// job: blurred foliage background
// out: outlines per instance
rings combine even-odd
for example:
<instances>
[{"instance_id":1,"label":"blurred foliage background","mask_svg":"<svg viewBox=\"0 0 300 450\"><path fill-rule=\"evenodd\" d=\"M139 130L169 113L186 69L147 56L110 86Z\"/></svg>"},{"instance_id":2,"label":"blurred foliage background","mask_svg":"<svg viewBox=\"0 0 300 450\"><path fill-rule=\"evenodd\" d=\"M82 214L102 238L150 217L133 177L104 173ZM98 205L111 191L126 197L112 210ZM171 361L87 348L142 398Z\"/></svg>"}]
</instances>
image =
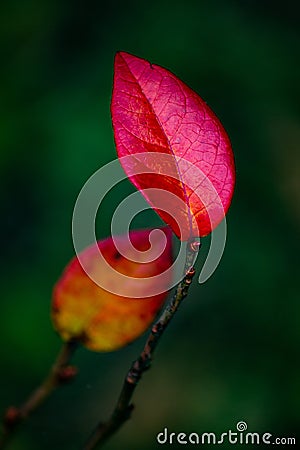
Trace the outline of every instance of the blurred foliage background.
<instances>
[{"instance_id":1,"label":"blurred foliage background","mask_svg":"<svg viewBox=\"0 0 300 450\"><path fill-rule=\"evenodd\" d=\"M2 68L0 73L1 252L1 298L0 309L1 361L0 408L21 402L45 374L60 346L60 340L53 330L49 317L51 290L63 268L73 255L71 221L74 204L84 182L99 168L116 157L110 118L110 103L114 55L117 50L128 51L170 69L201 95L221 119L231 138L236 158L237 180L235 195L228 217L228 241L220 266L205 285L193 284L192 292L161 342L151 372L146 374L134 397L136 408L131 421L106 445L107 449L160 449L155 436L166 426L171 431L224 433L242 419L247 422L249 431L272 433L274 437L296 436L299 429L299 350L300 338L299 315L299 227L300 223L299 144L299 10L297 2L261 1L168 1L162 0L121 2L37 0L5 0L1 2L0 21ZM128 347L112 354L94 354L83 349L73 359L81 370L73 385L57 391L20 431L8 447L13 450L78 449L99 419L104 419L111 411L130 363L137 355L144 342L142 338ZM100 239L110 234L110 217L118 203L135 189L127 181L112 192L97 217L97 234ZM154 212L137 217L135 225L142 227L160 223ZM209 242L204 242L203 256Z\"/></svg>"}]
</instances>

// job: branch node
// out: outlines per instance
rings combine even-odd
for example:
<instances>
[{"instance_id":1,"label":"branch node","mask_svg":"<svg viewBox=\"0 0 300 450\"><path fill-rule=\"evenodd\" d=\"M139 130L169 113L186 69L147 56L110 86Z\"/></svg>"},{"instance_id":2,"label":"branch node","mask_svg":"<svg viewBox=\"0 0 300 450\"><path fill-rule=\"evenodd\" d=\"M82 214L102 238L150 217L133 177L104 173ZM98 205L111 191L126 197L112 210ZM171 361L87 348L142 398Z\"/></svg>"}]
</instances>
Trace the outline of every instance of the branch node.
<instances>
[{"instance_id":1,"label":"branch node","mask_svg":"<svg viewBox=\"0 0 300 450\"><path fill-rule=\"evenodd\" d=\"M137 385L141 377L141 375L139 371L134 368L132 368L128 373L126 378L126 382L132 385Z\"/></svg>"},{"instance_id":2,"label":"branch node","mask_svg":"<svg viewBox=\"0 0 300 450\"><path fill-rule=\"evenodd\" d=\"M16 426L21 419L21 415L20 411L17 407L13 406L9 406L11 407L8 407L4 415L3 420L4 425L8 428L12 428Z\"/></svg>"},{"instance_id":3,"label":"branch node","mask_svg":"<svg viewBox=\"0 0 300 450\"><path fill-rule=\"evenodd\" d=\"M194 267L190 267L190 270L189 268L186 274L186 282L190 281L189 282L191 283L193 276L194 278L195 272L196 272Z\"/></svg>"},{"instance_id":4,"label":"branch node","mask_svg":"<svg viewBox=\"0 0 300 450\"><path fill-rule=\"evenodd\" d=\"M194 252L198 252L201 245L201 242L199 241L192 241L190 244L190 249Z\"/></svg>"},{"instance_id":5,"label":"branch node","mask_svg":"<svg viewBox=\"0 0 300 450\"><path fill-rule=\"evenodd\" d=\"M154 324L152 328L152 334L155 335L159 335L161 332L163 328L163 326L161 322L158 322Z\"/></svg>"},{"instance_id":6,"label":"branch node","mask_svg":"<svg viewBox=\"0 0 300 450\"><path fill-rule=\"evenodd\" d=\"M72 365L66 365L68 366L61 367L58 373L58 379L59 383L63 384L71 382L75 377L77 375L78 371L77 367L76 367Z\"/></svg>"}]
</instances>

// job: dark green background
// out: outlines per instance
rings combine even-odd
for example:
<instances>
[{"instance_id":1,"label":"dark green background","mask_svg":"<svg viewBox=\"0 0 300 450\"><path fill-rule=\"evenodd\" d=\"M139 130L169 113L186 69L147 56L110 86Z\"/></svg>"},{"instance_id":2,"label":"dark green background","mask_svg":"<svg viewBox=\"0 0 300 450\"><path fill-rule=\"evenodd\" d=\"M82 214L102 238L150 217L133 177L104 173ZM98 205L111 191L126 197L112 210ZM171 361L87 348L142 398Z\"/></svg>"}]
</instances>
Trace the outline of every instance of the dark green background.
<instances>
[{"instance_id":1,"label":"dark green background","mask_svg":"<svg viewBox=\"0 0 300 450\"><path fill-rule=\"evenodd\" d=\"M247 421L249 431L295 437L299 428L299 312L299 231L300 213L299 152L299 17L296 2L250 1L168 1L162 0L121 2L37 0L7 0L1 2L0 21L2 69L0 73L1 241L1 292L0 315L1 347L1 411L10 403L18 404L44 376L60 346L60 340L52 329L49 313L52 286L73 254L71 220L75 200L83 184L93 172L116 157L109 110L112 82L114 53L118 50L128 51L170 69L200 94L221 119L231 138L236 159L237 179L235 194L228 218L228 241L221 265L205 285L192 285L192 292L160 344L153 367L145 376L135 395L136 410L131 421L107 444L106 449L159 449L155 437L166 425L171 431L225 432L241 420ZM73 360L81 370L73 385L60 390L30 419L10 445L10 450L65 450L78 448L99 419L105 419L112 408L127 369L143 345L143 338L127 348L112 354L95 354L81 349ZM110 217L119 201L135 189L127 182L112 193L96 221L98 238L109 235ZM136 225L141 227L160 223L154 214L137 217Z\"/></svg>"}]
</instances>

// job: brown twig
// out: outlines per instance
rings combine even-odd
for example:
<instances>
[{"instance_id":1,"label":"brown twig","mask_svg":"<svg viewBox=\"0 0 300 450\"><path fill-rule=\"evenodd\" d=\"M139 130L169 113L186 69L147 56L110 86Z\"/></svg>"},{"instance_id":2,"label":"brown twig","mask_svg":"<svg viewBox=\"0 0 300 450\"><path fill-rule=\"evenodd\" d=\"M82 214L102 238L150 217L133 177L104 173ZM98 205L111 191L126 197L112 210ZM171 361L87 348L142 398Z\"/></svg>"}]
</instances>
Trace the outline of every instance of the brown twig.
<instances>
[{"instance_id":1,"label":"brown twig","mask_svg":"<svg viewBox=\"0 0 300 450\"><path fill-rule=\"evenodd\" d=\"M163 333L174 316L183 300L187 295L190 286L195 273L193 265L197 251L199 246L197 242L193 241L188 243L185 267L185 275L183 279L177 287L175 294L171 301L167 304L160 317L153 326L146 342L143 350L137 360L134 361L126 377L119 397L114 410L108 421L100 423L98 425L84 446L84 450L91 450L99 447L113 434L130 418L133 407L131 400L138 383L144 372L150 368L152 362L154 350L155 350Z\"/></svg>"},{"instance_id":2,"label":"brown twig","mask_svg":"<svg viewBox=\"0 0 300 450\"><path fill-rule=\"evenodd\" d=\"M73 379L77 372L77 369L73 366L69 365L70 360L77 346L76 341L68 341L70 342L64 343L57 357L46 378L37 389L33 391L26 401L19 407L11 406L6 410L3 420L3 426L2 435L0 439L0 448L3 449L15 431L18 425L30 415L48 397L55 388Z\"/></svg>"}]
</instances>

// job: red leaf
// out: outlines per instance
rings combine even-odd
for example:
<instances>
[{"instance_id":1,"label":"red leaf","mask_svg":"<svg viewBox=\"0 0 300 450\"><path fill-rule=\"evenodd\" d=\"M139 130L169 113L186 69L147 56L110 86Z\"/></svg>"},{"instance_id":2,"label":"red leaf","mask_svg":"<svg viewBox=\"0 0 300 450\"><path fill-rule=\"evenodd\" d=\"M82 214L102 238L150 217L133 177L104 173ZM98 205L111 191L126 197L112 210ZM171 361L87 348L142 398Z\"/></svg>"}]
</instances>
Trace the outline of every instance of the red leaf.
<instances>
[{"instance_id":1,"label":"red leaf","mask_svg":"<svg viewBox=\"0 0 300 450\"><path fill-rule=\"evenodd\" d=\"M229 139L219 120L202 99L172 73L161 67L127 53L121 52L116 54L115 63L114 85L111 105L112 119L117 150L122 165L127 175L165 222L169 224L177 236L184 240L192 236L206 236L221 222L228 210L232 197L235 178L233 156ZM150 188L162 189L160 191L146 191Z\"/></svg>"}]
</instances>

